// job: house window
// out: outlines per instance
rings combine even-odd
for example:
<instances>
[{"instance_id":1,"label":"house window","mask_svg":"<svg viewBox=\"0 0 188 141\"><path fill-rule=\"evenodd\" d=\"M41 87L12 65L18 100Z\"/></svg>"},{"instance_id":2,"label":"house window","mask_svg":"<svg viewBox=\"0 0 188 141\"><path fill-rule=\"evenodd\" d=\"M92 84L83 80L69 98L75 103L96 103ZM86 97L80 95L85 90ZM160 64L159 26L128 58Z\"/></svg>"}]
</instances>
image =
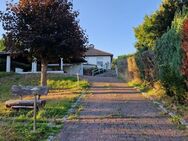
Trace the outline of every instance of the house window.
<instances>
[{"instance_id":1,"label":"house window","mask_svg":"<svg viewBox=\"0 0 188 141\"><path fill-rule=\"evenodd\" d=\"M103 57L97 57L97 66L99 67L103 67L104 63L103 62Z\"/></svg>"},{"instance_id":2,"label":"house window","mask_svg":"<svg viewBox=\"0 0 188 141\"><path fill-rule=\"evenodd\" d=\"M97 66L99 67L103 67L103 61L97 61Z\"/></svg>"}]
</instances>

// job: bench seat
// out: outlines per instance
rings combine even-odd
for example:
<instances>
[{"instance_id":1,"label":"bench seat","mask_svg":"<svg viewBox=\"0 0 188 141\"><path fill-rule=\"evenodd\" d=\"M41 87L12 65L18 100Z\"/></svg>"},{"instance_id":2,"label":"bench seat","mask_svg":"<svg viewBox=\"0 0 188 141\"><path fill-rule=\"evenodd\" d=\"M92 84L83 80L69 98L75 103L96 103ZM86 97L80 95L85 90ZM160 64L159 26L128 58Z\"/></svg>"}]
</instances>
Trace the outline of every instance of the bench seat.
<instances>
[{"instance_id":1,"label":"bench seat","mask_svg":"<svg viewBox=\"0 0 188 141\"><path fill-rule=\"evenodd\" d=\"M12 106L11 109L19 110L20 109L33 109L35 107L31 106Z\"/></svg>"},{"instance_id":2,"label":"bench seat","mask_svg":"<svg viewBox=\"0 0 188 141\"><path fill-rule=\"evenodd\" d=\"M19 105L21 109L25 107L33 107L34 105L34 100L8 100L10 101L6 101L5 104L7 108L12 108L14 106L18 106L16 107L18 110ZM44 107L46 103L46 100L37 100L37 107Z\"/></svg>"}]
</instances>

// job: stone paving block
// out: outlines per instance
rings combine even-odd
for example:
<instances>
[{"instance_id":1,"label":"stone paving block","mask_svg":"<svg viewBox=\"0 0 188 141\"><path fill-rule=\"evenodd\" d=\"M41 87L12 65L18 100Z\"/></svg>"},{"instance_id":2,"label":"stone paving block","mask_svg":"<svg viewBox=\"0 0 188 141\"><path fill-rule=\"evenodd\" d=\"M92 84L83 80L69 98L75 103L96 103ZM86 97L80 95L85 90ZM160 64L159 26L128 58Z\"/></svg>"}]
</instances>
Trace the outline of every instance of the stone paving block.
<instances>
[{"instance_id":1,"label":"stone paving block","mask_svg":"<svg viewBox=\"0 0 188 141\"><path fill-rule=\"evenodd\" d=\"M87 99L82 100L81 102L85 109L80 113L79 119L71 120L66 121L64 127L61 132L58 139L61 141L188 141L187 131L178 130L176 126L171 122L167 116L161 115L159 108L150 101L146 99L135 89L127 86L128 85L115 78L107 77L103 78L99 77L85 77L92 83L91 92L94 94L88 96Z\"/></svg>"}]
</instances>

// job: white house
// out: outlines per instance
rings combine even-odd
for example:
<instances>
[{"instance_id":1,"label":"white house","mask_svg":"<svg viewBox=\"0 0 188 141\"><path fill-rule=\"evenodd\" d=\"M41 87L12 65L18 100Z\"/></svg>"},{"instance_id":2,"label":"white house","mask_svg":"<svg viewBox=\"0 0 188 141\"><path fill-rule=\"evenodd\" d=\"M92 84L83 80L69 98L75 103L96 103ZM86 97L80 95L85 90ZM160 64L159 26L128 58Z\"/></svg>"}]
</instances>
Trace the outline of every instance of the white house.
<instances>
[{"instance_id":1,"label":"white house","mask_svg":"<svg viewBox=\"0 0 188 141\"><path fill-rule=\"evenodd\" d=\"M93 47L95 46L91 45L90 45L86 53L85 54L85 59L87 62L88 63L84 63L85 68L88 65L94 65L98 67L99 68L107 69L107 70L111 69L112 60L113 58L113 54L103 51L100 50Z\"/></svg>"},{"instance_id":2,"label":"white house","mask_svg":"<svg viewBox=\"0 0 188 141\"><path fill-rule=\"evenodd\" d=\"M16 58L11 57L10 53L6 52L0 52L0 71L12 72L21 73L19 74L35 73L39 73L40 71L40 61L35 58L32 60L28 60L27 57L24 57L20 56ZM54 63L54 62L49 63L48 66L48 73L59 73L76 74L83 75L83 63L86 61L83 59L72 60L72 61L71 65L69 62L69 64L63 61L63 58L59 58L59 61Z\"/></svg>"},{"instance_id":3,"label":"white house","mask_svg":"<svg viewBox=\"0 0 188 141\"><path fill-rule=\"evenodd\" d=\"M49 63L48 66L48 73L61 73L76 74L83 75L84 73L84 68L93 66L96 67L106 69L111 69L111 65L113 56L113 54L96 49L92 46L90 45L86 53L85 52L85 57L84 59L72 60L71 63L67 64L69 63L64 62L63 58L59 58L59 61L54 63L54 62ZM34 58L33 60L27 60L27 57L23 58L18 57L18 59L10 57L10 53L4 52L0 52L0 71L4 71L9 72L14 71L18 73L39 73L40 71L40 61Z\"/></svg>"}]
</instances>

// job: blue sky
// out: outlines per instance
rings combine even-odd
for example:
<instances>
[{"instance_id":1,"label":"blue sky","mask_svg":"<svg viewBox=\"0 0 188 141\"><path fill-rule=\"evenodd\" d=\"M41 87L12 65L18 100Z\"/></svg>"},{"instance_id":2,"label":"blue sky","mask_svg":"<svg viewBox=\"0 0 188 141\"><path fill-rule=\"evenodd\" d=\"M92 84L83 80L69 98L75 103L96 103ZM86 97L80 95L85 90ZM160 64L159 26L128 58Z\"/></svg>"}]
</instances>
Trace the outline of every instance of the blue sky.
<instances>
[{"instance_id":1,"label":"blue sky","mask_svg":"<svg viewBox=\"0 0 188 141\"><path fill-rule=\"evenodd\" d=\"M80 21L81 27L86 30L86 33L89 37L89 42L94 45L99 49L109 52L113 53L115 57L120 55L134 53L135 51L134 45L135 41L134 33L132 29L142 23L143 19L146 14L150 14L156 10L159 6L162 0L73 0L74 5L74 9L79 11L80 13L79 17ZM0 9L1 10L5 9L6 0L1 0ZM1 25L0 26L0 34L4 33L3 32Z\"/></svg>"}]
</instances>

